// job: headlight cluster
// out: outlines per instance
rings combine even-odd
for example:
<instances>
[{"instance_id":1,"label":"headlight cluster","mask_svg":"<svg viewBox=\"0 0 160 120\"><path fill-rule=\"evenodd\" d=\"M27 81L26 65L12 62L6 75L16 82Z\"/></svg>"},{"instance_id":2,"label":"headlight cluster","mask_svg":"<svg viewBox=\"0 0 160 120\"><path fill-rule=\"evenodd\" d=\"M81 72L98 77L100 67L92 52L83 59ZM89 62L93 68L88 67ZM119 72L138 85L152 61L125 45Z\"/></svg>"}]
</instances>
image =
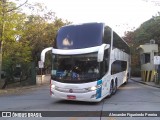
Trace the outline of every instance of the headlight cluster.
<instances>
[{"instance_id":1,"label":"headlight cluster","mask_svg":"<svg viewBox=\"0 0 160 120\"><path fill-rule=\"evenodd\" d=\"M99 85L87 88L85 89L89 91L94 91L100 88L101 88L102 85L101 84Z\"/></svg>"},{"instance_id":2,"label":"headlight cluster","mask_svg":"<svg viewBox=\"0 0 160 120\"><path fill-rule=\"evenodd\" d=\"M85 90L90 91L94 91L102 87L102 84L99 85L95 86L94 86L87 88L85 88ZM51 89L56 89L57 87L57 85L56 87L53 83L51 86Z\"/></svg>"}]
</instances>

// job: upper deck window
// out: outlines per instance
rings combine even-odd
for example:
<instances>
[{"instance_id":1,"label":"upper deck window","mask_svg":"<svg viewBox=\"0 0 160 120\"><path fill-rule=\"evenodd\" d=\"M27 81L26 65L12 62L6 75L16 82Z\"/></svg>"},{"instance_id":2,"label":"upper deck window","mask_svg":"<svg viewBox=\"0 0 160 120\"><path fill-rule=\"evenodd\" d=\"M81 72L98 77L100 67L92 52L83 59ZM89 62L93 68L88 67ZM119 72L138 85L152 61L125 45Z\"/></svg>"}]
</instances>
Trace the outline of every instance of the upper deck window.
<instances>
[{"instance_id":1,"label":"upper deck window","mask_svg":"<svg viewBox=\"0 0 160 120\"><path fill-rule=\"evenodd\" d=\"M101 23L89 23L91 24L74 25L66 26L61 28L58 32L56 40L56 47L59 49L77 49L91 47L98 46L102 44L103 30L103 24Z\"/></svg>"}]
</instances>

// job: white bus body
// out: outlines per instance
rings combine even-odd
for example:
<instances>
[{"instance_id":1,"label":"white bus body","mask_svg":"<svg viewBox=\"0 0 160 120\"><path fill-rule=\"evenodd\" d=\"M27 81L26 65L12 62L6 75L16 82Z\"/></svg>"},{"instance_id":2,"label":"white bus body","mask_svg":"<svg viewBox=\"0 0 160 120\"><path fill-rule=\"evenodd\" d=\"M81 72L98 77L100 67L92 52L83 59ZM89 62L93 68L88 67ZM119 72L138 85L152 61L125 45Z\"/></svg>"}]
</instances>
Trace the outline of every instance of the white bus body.
<instances>
[{"instance_id":1,"label":"white bus body","mask_svg":"<svg viewBox=\"0 0 160 120\"><path fill-rule=\"evenodd\" d=\"M128 45L114 32L110 28L110 33L109 37L110 39L109 44L104 43L89 47L80 47L75 49L73 48L66 48L67 46L71 46L77 44L73 41L68 41L69 38L63 38L63 43L65 43L65 49L60 47L54 48L47 48L42 51L41 55L41 59L44 63L45 54L47 51L52 50L53 64L52 66L50 88L50 94L52 98L59 99L83 101L96 102L100 101L107 96L112 96L110 95L115 94L118 87L127 82L129 75L130 58ZM105 39L105 27L102 31L104 36L103 39ZM77 26L80 27L87 24L83 24ZM97 23L92 23L95 25L100 25ZM66 37L70 37L68 32ZM71 27L76 27L76 25L74 26L71 25ZM105 24L100 24L101 26ZM93 24L89 24L89 26L91 25ZM117 47L115 46L120 45ZM61 27L64 28L66 27ZM114 38L115 35L115 40ZM82 43L77 43L80 44Z\"/></svg>"}]
</instances>

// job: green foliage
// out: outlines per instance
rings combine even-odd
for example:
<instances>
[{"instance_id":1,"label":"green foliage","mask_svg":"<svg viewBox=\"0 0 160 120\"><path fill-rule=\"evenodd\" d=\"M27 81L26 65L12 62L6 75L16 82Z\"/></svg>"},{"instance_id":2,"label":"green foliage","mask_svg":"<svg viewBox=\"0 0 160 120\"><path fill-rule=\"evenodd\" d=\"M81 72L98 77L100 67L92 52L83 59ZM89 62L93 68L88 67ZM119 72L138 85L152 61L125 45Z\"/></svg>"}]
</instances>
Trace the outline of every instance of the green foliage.
<instances>
[{"instance_id":1,"label":"green foliage","mask_svg":"<svg viewBox=\"0 0 160 120\"><path fill-rule=\"evenodd\" d=\"M20 42L14 41L11 42L13 43L8 43L4 44L3 59L3 68L5 72L6 70L7 74L6 74L8 79L13 79L14 69L15 71L16 65L20 64L22 67L22 65L26 65L32 60L31 55L31 50L29 46L25 43L25 44Z\"/></svg>"},{"instance_id":2,"label":"green foliage","mask_svg":"<svg viewBox=\"0 0 160 120\"><path fill-rule=\"evenodd\" d=\"M139 56L139 52L137 51L137 47L140 45L147 43L149 43L151 39L154 39L156 42L156 44L160 44L160 16L157 16L153 17L149 20L143 23L139 28L132 32L130 32L130 31L125 34L124 40L130 44L131 48L131 53L132 57L131 62L132 60L131 66L132 64L132 70L136 72L133 72L133 74L137 74L137 71L138 69L140 74L140 67L139 69L140 64L139 60L140 60Z\"/></svg>"},{"instance_id":3,"label":"green foliage","mask_svg":"<svg viewBox=\"0 0 160 120\"><path fill-rule=\"evenodd\" d=\"M43 49L54 45L54 40L56 36L57 30L62 26L67 24L71 24L67 20L65 21L55 16L55 13L50 10L47 9L47 7L39 3L33 4L35 5L27 4L26 3L26 7L30 10L31 10L31 14L29 15L25 14L22 10L23 9L17 9L11 10L14 8L16 8L16 4L7 0L4 2L0 1L0 42L3 41L3 70L6 71L7 79L9 80L13 80L14 73L16 66L16 65L20 64L23 68L23 72L27 71L28 67L26 67L30 62L34 62L37 64L40 59L40 54ZM50 62L51 62L50 57L47 57L46 62L46 66L51 66Z\"/></svg>"},{"instance_id":4,"label":"green foliage","mask_svg":"<svg viewBox=\"0 0 160 120\"><path fill-rule=\"evenodd\" d=\"M138 43L139 41L139 44L143 44L148 42L152 39L156 40L156 44L157 42L159 45L160 41L160 32L159 34L160 28L160 16L155 16L157 17L153 17L149 20L143 23L140 27L140 28L135 31L135 39Z\"/></svg>"}]
</instances>

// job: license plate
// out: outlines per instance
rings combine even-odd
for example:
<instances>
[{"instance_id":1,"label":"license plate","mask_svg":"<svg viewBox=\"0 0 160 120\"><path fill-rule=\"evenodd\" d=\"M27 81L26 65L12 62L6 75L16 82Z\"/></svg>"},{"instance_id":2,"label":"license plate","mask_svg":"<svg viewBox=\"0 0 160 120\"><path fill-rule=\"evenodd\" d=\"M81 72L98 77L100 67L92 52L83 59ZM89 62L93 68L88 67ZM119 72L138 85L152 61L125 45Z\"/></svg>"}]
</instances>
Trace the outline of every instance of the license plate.
<instances>
[{"instance_id":1,"label":"license plate","mask_svg":"<svg viewBox=\"0 0 160 120\"><path fill-rule=\"evenodd\" d=\"M71 95L67 95L67 99L74 100L76 99L76 96Z\"/></svg>"}]
</instances>

